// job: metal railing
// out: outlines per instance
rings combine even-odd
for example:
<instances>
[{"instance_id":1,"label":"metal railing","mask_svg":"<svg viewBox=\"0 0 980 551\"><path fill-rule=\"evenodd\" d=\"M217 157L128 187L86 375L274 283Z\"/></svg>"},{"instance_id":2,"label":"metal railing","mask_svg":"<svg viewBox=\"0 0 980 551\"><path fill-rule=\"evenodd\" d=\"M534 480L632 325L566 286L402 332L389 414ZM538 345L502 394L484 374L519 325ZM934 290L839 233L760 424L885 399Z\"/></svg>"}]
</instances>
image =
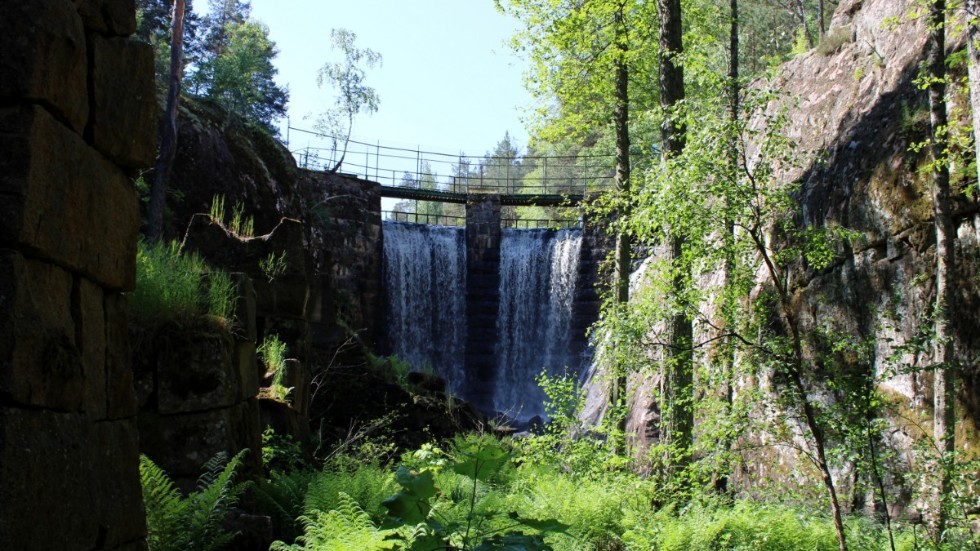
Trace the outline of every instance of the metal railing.
<instances>
[{"instance_id":1,"label":"metal railing","mask_svg":"<svg viewBox=\"0 0 980 551\"><path fill-rule=\"evenodd\" d=\"M580 229L582 226L582 219L536 219L514 218L501 218L501 227L505 228L524 229L537 229L541 228L554 229Z\"/></svg>"},{"instance_id":2,"label":"metal railing","mask_svg":"<svg viewBox=\"0 0 980 551\"><path fill-rule=\"evenodd\" d=\"M614 185L615 159L610 155L536 156L495 157L443 153L365 143L353 140L348 141L346 155L333 138L312 131L288 126L288 132L310 138L310 145L291 150L300 167L312 170L331 170L343 156L343 162L338 171L376 182L384 186L465 194L474 193L495 193L503 195L578 195L610 188Z\"/></svg>"},{"instance_id":3,"label":"metal railing","mask_svg":"<svg viewBox=\"0 0 980 551\"><path fill-rule=\"evenodd\" d=\"M465 226L466 220L465 216L413 212L395 211L382 211L382 219L398 222L403 222L421 224L452 226Z\"/></svg>"}]
</instances>

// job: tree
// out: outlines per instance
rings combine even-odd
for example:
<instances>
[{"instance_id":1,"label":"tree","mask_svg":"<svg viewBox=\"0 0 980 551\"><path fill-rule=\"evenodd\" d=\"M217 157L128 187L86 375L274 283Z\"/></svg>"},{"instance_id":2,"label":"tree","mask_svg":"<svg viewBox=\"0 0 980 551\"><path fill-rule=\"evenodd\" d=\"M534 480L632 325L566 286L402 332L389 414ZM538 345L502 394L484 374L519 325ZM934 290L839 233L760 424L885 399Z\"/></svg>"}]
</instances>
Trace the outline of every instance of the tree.
<instances>
[{"instance_id":1,"label":"tree","mask_svg":"<svg viewBox=\"0 0 980 551\"><path fill-rule=\"evenodd\" d=\"M326 84L335 89L337 93L333 107L318 117L315 124L317 130L332 137L334 141L334 149L337 149L339 140L343 140L343 147L339 158L330 172L336 172L343 164L349 143L355 116L362 111L370 113L378 112L379 98L374 88L365 85L366 69L382 64L381 54L370 49L360 49L355 46L356 34L346 29L334 29L330 31L333 49L339 49L343 55L343 60L324 64L317 73L317 85L321 88Z\"/></svg>"},{"instance_id":2,"label":"tree","mask_svg":"<svg viewBox=\"0 0 980 551\"><path fill-rule=\"evenodd\" d=\"M166 92L170 69L171 17L174 0L137 0L137 27L135 36L153 46L155 54L155 66L156 80L162 91ZM198 37L202 21L194 11L192 1L185 0L183 60L184 67L198 57Z\"/></svg>"},{"instance_id":3,"label":"tree","mask_svg":"<svg viewBox=\"0 0 980 551\"><path fill-rule=\"evenodd\" d=\"M173 7L172 18L170 77L160 145L160 151L155 168L148 215L148 225L147 236L152 242L162 238L163 224L163 216L165 209L166 190L176 152L177 138L177 129L176 125L183 69L183 47L184 37L183 28L185 4L184 0L176 0Z\"/></svg>"},{"instance_id":4,"label":"tree","mask_svg":"<svg viewBox=\"0 0 980 551\"><path fill-rule=\"evenodd\" d=\"M952 313L952 298L955 294L954 233L948 158L948 126L946 100L946 57L945 53L946 11L946 0L929 0L929 18L930 36L927 66L928 77L926 83L929 99L930 123L929 149L932 157L931 174L931 187L936 243L935 292L934 315L933 426L935 444L941 455L940 462L934 538L938 543L944 539L949 514L947 502L951 489L951 477L949 465L953 458L955 433L954 353Z\"/></svg>"},{"instance_id":5,"label":"tree","mask_svg":"<svg viewBox=\"0 0 980 551\"><path fill-rule=\"evenodd\" d=\"M287 91L275 83L274 78L278 71L272 63L278 52L274 44L268 37L269 31L265 25L250 20L240 23L231 23L225 28L227 43L219 55L208 63L202 70L211 77L204 96L216 101L230 111L259 124L271 131L273 122L285 115L288 98Z\"/></svg>"},{"instance_id":6,"label":"tree","mask_svg":"<svg viewBox=\"0 0 980 551\"><path fill-rule=\"evenodd\" d=\"M663 160L667 161L682 154L686 144L686 130L684 119L676 112L685 97L684 72L681 60L683 53L682 13L680 0L657 0L660 27L659 31L660 99L663 112L661 150ZM664 357L667 370L667 387L666 408L669 412L670 429L666 432L667 440L679 449L682 462L686 462L693 440L693 362L692 353L693 325L687 310L682 304L670 319ZM686 242L680 229L672 227L667 230L668 236L668 262L680 265ZM673 288L679 292L675 296L684 296L681 292L689 276L684 269L675 269Z\"/></svg>"}]
</instances>

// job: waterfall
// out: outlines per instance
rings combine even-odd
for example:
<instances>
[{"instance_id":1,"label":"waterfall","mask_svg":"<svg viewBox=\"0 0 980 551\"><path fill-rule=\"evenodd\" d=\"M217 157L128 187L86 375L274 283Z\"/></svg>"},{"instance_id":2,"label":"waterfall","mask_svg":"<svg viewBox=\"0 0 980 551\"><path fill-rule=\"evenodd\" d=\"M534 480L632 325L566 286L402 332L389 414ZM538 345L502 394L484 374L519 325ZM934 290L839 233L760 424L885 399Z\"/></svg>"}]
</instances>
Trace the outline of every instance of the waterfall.
<instances>
[{"instance_id":1,"label":"waterfall","mask_svg":"<svg viewBox=\"0 0 980 551\"><path fill-rule=\"evenodd\" d=\"M446 380L450 390L459 396L464 380L464 358L466 339L465 320L466 280L465 237L462 228L385 221L383 227L384 257L384 279L387 292L388 338L392 353L407 361L417 371L429 365Z\"/></svg>"},{"instance_id":2,"label":"waterfall","mask_svg":"<svg viewBox=\"0 0 980 551\"><path fill-rule=\"evenodd\" d=\"M543 370L553 376L568 373L578 377L582 361L574 351L571 331L573 306L582 239L580 230L530 230L504 229L501 243L500 302L497 326L498 332L497 354L498 366L494 398L495 409L522 421L543 413L544 394L534 381Z\"/></svg>"}]
</instances>

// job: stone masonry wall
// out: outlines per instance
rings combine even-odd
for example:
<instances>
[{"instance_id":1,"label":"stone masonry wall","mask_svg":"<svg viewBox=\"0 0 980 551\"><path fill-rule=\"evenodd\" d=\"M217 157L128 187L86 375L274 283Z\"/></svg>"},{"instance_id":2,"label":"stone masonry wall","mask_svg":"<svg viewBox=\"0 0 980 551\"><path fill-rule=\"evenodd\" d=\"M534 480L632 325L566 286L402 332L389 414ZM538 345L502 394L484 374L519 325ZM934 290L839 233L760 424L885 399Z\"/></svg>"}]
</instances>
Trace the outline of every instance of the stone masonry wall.
<instances>
[{"instance_id":1,"label":"stone masonry wall","mask_svg":"<svg viewBox=\"0 0 980 551\"><path fill-rule=\"evenodd\" d=\"M359 336L370 348L383 349L384 313L382 273L383 251L380 184L356 178L320 172L302 171L300 184L309 188L309 195L317 198L319 204L311 210L324 224L322 239L325 248L322 270L325 274L315 285L311 298L311 320L314 326L315 346L332 351L346 335L336 334L338 318Z\"/></svg>"},{"instance_id":2,"label":"stone masonry wall","mask_svg":"<svg viewBox=\"0 0 980 551\"><path fill-rule=\"evenodd\" d=\"M151 165L155 157L153 55L149 46L126 38L135 30L134 0L5 0L0 3L0 357L0 541L5 550L145 550L145 527L139 481L136 412L126 330L125 292L134 286L136 240L139 222L136 193L129 178L137 169Z\"/></svg>"},{"instance_id":3,"label":"stone masonry wall","mask_svg":"<svg viewBox=\"0 0 980 551\"><path fill-rule=\"evenodd\" d=\"M467 374L466 395L481 413L493 413L494 383L497 367L496 345L497 339L497 323L500 298L500 282L501 208L500 197L495 195L472 195L467 198L466 211L466 310L467 338L465 356Z\"/></svg>"}]
</instances>

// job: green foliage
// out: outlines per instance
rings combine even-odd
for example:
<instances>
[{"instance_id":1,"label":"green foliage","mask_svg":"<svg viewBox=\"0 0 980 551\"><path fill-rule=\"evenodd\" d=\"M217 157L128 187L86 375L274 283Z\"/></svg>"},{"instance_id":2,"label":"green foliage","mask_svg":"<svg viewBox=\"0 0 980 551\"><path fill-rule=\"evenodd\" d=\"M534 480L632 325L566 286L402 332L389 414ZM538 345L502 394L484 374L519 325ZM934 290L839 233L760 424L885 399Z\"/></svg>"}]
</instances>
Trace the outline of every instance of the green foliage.
<instances>
[{"instance_id":1,"label":"green foliage","mask_svg":"<svg viewBox=\"0 0 980 551\"><path fill-rule=\"evenodd\" d=\"M267 257L260 259L259 264L260 269L269 282L271 282L285 273L287 265L286 258L286 251L281 251L280 255L274 252L270 253Z\"/></svg>"},{"instance_id":2,"label":"green foliage","mask_svg":"<svg viewBox=\"0 0 980 551\"><path fill-rule=\"evenodd\" d=\"M375 461L341 455L329 462L310 484L306 500L306 510L328 511L337 508L340 502L338 496L342 493L352 497L375 521L381 521L386 513L381 501L394 493L396 486L393 474L385 470Z\"/></svg>"},{"instance_id":3,"label":"green foliage","mask_svg":"<svg viewBox=\"0 0 980 551\"><path fill-rule=\"evenodd\" d=\"M265 337L257 349L257 354L266 367L266 373L272 373L272 379L269 390L273 398L282 402L288 402L292 387L287 388L282 384L287 371L287 364L286 360L287 346L285 342L281 341L277 335L273 334Z\"/></svg>"},{"instance_id":4,"label":"green foliage","mask_svg":"<svg viewBox=\"0 0 980 551\"><path fill-rule=\"evenodd\" d=\"M234 483L234 478L246 450L228 460L227 454L220 453L206 463L196 490L184 498L166 473L143 454L140 459L140 473L147 519L147 541L151 551L183 551L189 549L205 551L217 551L225 547L235 536L222 529L222 523L230 510L237 504L246 488L245 484Z\"/></svg>"},{"instance_id":5,"label":"green foliage","mask_svg":"<svg viewBox=\"0 0 980 551\"><path fill-rule=\"evenodd\" d=\"M322 88L326 84L337 92L333 107L317 117L315 124L317 130L333 138L335 152L339 147L339 142L343 141L342 152L335 169L341 165L349 142L355 116L363 111L370 113L377 112L380 101L375 89L365 84L366 70L382 63L382 58L379 53L370 49L360 49L355 46L356 34L346 29L331 29L332 48L340 50L344 60L324 64L317 73L317 86Z\"/></svg>"},{"instance_id":6,"label":"green foliage","mask_svg":"<svg viewBox=\"0 0 980 551\"><path fill-rule=\"evenodd\" d=\"M213 270L197 254L181 254L177 242L151 244L141 240L137 247L136 270L136 288L128 296L131 319L141 326L147 327L169 321L188 322L208 316L227 325L233 317L237 299L235 284L227 273Z\"/></svg>"},{"instance_id":7,"label":"green foliage","mask_svg":"<svg viewBox=\"0 0 980 551\"><path fill-rule=\"evenodd\" d=\"M281 435L275 432L270 426L262 434L262 452L263 466L267 472L277 471L290 472L303 469L306 465L301 444L290 435Z\"/></svg>"},{"instance_id":8,"label":"green foliage","mask_svg":"<svg viewBox=\"0 0 980 551\"><path fill-rule=\"evenodd\" d=\"M309 485L316 475L311 471L297 469L288 471L271 470L267 479L261 479L253 486L255 499L260 511L273 518L274 538L284 541L295 541L303 532L303 525L300 518L304 511L304 506Z\"/></svg>"},{"instance_id":9,"label":"green foliage","mask_svg":"<svg viewBox=\"0 0 980 551\"><path fill-rule=\"evenodd\" d=\"M225 199L223 195L217 194L213 196L209 212L209 215L212 220L237 237L241 239L246 239L254 237L254 218L244 214L244 204L240 203L236 203L232 209L230 220L226 218Z\"/></svg>"},{"instance_id":10,"label":"green foliage","mask_svg":"<svg viewBox=\"0 0 980 551\"><path fill-rule=\"evenodd\" d=\"M699 505L679 511L669 507L655 512L651 515L636 517L630 515L626 522L628 527L623 537L628 549L656 549L666 551L677 551L693 549L729 550L790 551L796 550L831 551L838 549L832 521L819 512L745 501L740 501L731 506L722 506L717 504ZM887 549L887 537L882 527L859 518L848 519L849 547L852 551Z\"/></svg>"},{"instance_id":11,"label":"green foliage","mask_svg":"<svg viewBox=\"0 0 980 551\"><path fill-rule=\"evenodd\" d=\"M536 379L546 396L545 411L549 421L540 434L533 434L514 442L522 463L546 465L583 477L592 477L620 469L628 465L628 458L618 453L615 444L625 438L618 426L625 405L613 407L598 426L589 426L580 419L587 398L578 383L578 378L571 375L551 376L543 372Z\"/></svg>"},{"instance_id":12,"label":"green foliage","mask_svg":"<svg viewBox=\"0 0 980 551\"><path fill-rule=\"evenodd\" d=\"M369 516L350 495L341 492L338 496L338 506L327 511L315 510L309 515L300 518L306 527L304 534L298 538L298 544L287 545L282 542L274 542L269 551L300 551L304 550L329 551L345 551L354 549L368 551L396 549L396 542L388 539L396 531L379 529Z\"/></svg>"}]
</instances>

